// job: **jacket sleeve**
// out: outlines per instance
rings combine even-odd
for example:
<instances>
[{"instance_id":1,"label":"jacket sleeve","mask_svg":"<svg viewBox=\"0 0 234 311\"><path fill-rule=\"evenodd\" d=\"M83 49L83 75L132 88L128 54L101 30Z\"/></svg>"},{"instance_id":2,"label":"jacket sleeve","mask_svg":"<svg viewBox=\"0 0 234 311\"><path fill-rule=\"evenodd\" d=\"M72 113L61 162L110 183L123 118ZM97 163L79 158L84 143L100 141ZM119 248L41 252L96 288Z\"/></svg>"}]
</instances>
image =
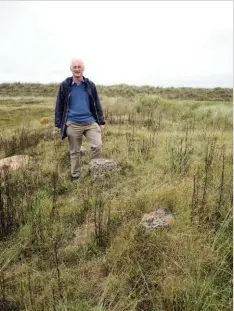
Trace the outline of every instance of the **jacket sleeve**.
<instances>
[{"instance_id":1,"label":"jacket sleeve","mask_svg":"<svg viewBox=\"0 0 234 311\"><path fill-rule=\"evenodd\" d=\"M107 122L104 121L104 116L102 106L100 102L100 101L97 91L95 84L93 82L94 101L95 100L96 107L99 121L99 125L103 125Z\"/></svg>"},{"instance_id":2,"label":"jacket sleeve","mask_svg":"<svg viewBox=\"0 0 234 311\"><path fill-rule=\"evenodd\" d=\"M55 110L55 127L60 128L61 126L62 119L64 108L64 98L63 85L61 84L59 88L59 90L57 96Z\"/></svg>"}]
</instances>

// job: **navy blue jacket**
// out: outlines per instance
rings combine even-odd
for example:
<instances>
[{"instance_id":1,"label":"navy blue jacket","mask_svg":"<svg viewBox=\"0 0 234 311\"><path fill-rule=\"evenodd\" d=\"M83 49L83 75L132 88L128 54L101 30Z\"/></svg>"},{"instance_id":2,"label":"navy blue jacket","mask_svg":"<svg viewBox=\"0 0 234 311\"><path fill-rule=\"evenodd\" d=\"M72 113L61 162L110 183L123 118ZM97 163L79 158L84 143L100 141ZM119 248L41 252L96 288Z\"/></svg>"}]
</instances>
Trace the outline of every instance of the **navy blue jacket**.
<instances>
[{"instance_id":1,"label":"navy blue jacket","mask_svg":"<svg viewBox=\"0 0 234 311\"><path fill-rule=\"evenodd\" d=\"M56 102L55 113L55 127L60 128L61 138L63 139L67 136L66 131L66 122L68 110L69 103L69 99L71 94L72 84L73 78L69 77L61 83L59 89ZM83 79L85 86L85 90L89 97L90 110L95 120L100 126L105 124L102 107L98 96L95 84L87 78L83 77Z\"/></svg>"}]
</instances>

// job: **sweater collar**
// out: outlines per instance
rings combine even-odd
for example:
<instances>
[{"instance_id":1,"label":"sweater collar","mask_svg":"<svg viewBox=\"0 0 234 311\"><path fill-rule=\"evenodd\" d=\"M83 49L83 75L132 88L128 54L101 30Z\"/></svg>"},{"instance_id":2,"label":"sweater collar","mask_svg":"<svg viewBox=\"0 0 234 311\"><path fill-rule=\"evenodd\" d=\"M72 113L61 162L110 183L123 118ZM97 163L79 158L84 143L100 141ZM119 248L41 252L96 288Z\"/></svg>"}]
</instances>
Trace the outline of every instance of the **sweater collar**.
<instances>
[{"instance_id":1,"label":"sweater collar","mask_svg":"<svg viewBox=\"0 0 234 311\"><path fill-rule=\"evenodd\" d=\"M79 85L82 83L84 83L84 78L83 76L81 82L79 82L79 83L75 81L74 80L72 76L72 85L76 84Z\"/></svg>"}]
</instances>

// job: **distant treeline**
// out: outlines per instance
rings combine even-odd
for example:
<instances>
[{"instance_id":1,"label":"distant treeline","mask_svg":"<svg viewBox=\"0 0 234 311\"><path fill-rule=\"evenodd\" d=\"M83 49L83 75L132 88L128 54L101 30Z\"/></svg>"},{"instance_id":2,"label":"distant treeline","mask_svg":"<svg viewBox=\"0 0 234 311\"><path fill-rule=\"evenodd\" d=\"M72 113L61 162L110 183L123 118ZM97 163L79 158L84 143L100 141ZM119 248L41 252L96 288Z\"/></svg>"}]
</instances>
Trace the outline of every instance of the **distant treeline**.
<instances>
[{"instance_id":1,"label":"distant treeline","mask_svg":"<svg viewBox=\"0 0 234 311\"><path fill-rule=\"evenodd\" d=\"M99 94L112 97L131 97L140 94L157 95L165 98L172 99L177 99L184 100L188 99L199 100L226 101L232 101L233 97L233 88L223 88L219 87L211 89L186 87L180 88L169 87L169 88L158 87L148 86L134 86L123 84L113 85L109 86L97 85L97 87ZM53 97L57 95L59 84L50 84L16 83L2 83L0 86L0 96L38 96Z\"/></svg>"}]
</instances>

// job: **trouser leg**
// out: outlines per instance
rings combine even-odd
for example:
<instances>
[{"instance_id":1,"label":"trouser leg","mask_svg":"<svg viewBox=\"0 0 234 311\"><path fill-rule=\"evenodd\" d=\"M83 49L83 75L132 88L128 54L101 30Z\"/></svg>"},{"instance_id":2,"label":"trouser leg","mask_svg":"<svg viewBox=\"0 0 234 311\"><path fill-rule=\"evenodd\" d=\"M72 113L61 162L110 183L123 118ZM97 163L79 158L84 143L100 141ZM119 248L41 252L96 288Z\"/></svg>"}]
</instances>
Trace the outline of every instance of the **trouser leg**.
<instances>
[{"instance_id":1,"label":"trouser leg","mask_svg":"<svg viewBox=\"0 0 234 311\"><path fill-rule=\"evenodd\" d=\"M93 123L87 126L84 132L84 134L90 147L91 151L91 159L100 158L101 156L102 147L102 143L101 130L99 126L96 122Z\"/></svg>"},{"instance_id":2,"label":"trouser leg","mask_svg":"<svg viewBox=\"0 0 234 311\"><path fill-rule=\"evenodd\" d=\"M80 150L82 143L82 139L84 128L83 126L73 125L75 124L70 124L67 128L67 133L69 144L70 161L71 165L71 176L74 177L79 177L81 172L80 161Z\"/></svg>"}]
</instances>

